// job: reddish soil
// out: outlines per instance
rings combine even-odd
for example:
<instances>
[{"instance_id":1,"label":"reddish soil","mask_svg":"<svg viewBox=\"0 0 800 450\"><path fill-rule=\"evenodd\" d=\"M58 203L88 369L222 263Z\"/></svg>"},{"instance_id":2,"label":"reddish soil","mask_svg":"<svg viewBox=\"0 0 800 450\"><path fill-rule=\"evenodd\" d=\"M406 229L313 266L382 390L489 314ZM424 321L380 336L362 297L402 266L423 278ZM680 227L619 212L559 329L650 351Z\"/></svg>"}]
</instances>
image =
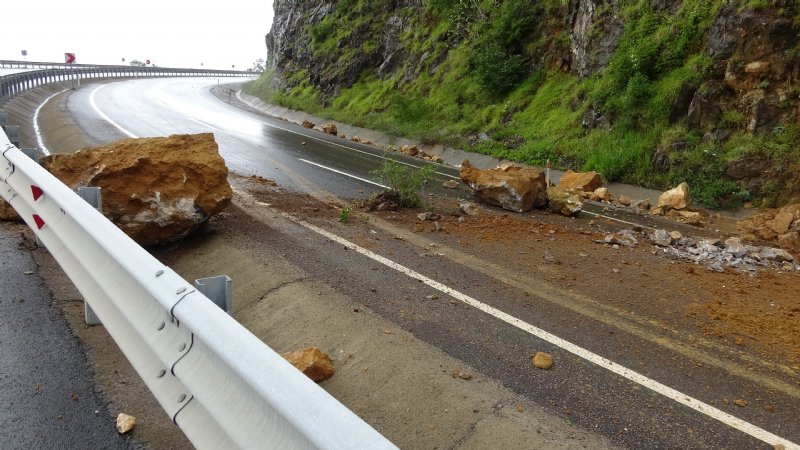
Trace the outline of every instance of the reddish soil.
<instances>
[{"instance_id":1,"label":"reddish soil","mask_svg":"<svg viewBox=\"0 0 800 450\"><path fill-rule=\"evenodd\" d=\"M456 200L429 198L425 210L440 214L441 231L436 232L432 221L421 221L417 216L422 209L403 209L392 212L371 212L375 216L466 253L498 264L569 292L574 292L645 319L650 319L688 333L699 334L739 351L750 351L771 362L800 369L800 272L762 268L755 277L730 269L722 274L693 263L673 260L661 255L642 235L636 248L618 247L595 243L609 233L621 229L620 225L609 220L585 220L568 218L539 211L524 214L508 213L492 208L483 208L480 216L459 218ZM312 221L338 220L342 206L327 204L305 195L284 192L269 183L246 183L245 188L262 201L272 204L277 208ZM351 207L349 223L357 227L369 219L366 212Z\"/></svg>"}]
</instances>

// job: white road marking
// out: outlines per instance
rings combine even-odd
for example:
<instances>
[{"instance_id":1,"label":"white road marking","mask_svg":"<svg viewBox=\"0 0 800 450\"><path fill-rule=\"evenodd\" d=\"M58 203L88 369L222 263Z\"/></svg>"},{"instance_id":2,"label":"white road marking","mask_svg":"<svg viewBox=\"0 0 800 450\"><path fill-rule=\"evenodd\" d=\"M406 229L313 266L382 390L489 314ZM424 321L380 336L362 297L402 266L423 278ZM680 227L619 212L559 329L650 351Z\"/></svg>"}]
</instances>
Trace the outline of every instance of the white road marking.
<instances>
[{"instance_id":1,"label":"white road marking","mask_svg":"<svg viewBox=\"0 0 800 450\"><path fill-rule=\"evenodd\" d=\"M90 104L95 111L100 115L100 117L119 130L123 133L132 138L137 138L138 136L129 131L118 124L103 112L99 108L96 103L95 98L96 93L105 87L115 83L101 85L92 91L90 98Z\"/></svg>"},{"instance_id":2,"label":"white road marking","mask_svg":"<svg viewBox=\"0 0 800 450\"><path fill-rule=\"evenodd\" d=\"M652 230L656 230L656 228L628 221L610 216L599 213L589 212L591 211L582 210L582 213L584 213L598 217L618 222L635 227L637 226L643 228Z\"/></svg>"},{"instance_id":3,"label":"white road marking","mask_svg":"<svg viewBox=\"0 0 800 450\"><path fill-rule=\"evenodd\" d=\"M303 159L299 159L299 160L308 164L316 166L326 170L334 172L354 179L374 185L385 189L389 189L389 187L361 177L351 174L326 166L310 161Z\"/></svg>"},{"instance_id":4,"label":"white road marking","mask_svg":"<svg viewBox=\"0 0 800 450\"><path fill-rule=\"evenodd\" d=\"M42 134L38 123L38 119L41 109L52 99L56 96L68 90L69 89L64 89L51 95L40 104L36 109L33 116L33 123L34 131L37 141L39 147L42 151L44 155L50 155L51 153L44 143Z\"/></svg>"},{"instance_id":5,"label":"white road marking","mask_svg":"<svg viewBox=\"0 0 800 450\"><path fill-rule=\"evenodd\" d=\"M570 342L532 325L423 275L402 265L355 244L341 237L306 222L287 213L282 213L283 216L308 229L380 263L419 281L435 289L515 327L638 384L742 432L771 445L782 444L786 450L800 450L799 445L687 395Z\"/></svg>"},{"instance_id":6,"label":"white road marking","mask_svg":"<svg viewBox=\"0 0 800 450\"><path fill-rule=\"evenodd\" d=\"M299 133L298 131L286 128L263 121L259 120L256 121L270 127L305 137L324 143L350 150L384 160L389 160L412 167L419 168L421 167L406 162L383 156L338 143L327 140L316 136ZM459 177L437 171L436 174L455 179L460 179ZM239 100L246 104L248 103L241 98L241 89L236 95ZM253 119L252 117L242 114L232 112L230 113ZM211 106L213 104L207 101Z\"/></svg>"}]
</instances>

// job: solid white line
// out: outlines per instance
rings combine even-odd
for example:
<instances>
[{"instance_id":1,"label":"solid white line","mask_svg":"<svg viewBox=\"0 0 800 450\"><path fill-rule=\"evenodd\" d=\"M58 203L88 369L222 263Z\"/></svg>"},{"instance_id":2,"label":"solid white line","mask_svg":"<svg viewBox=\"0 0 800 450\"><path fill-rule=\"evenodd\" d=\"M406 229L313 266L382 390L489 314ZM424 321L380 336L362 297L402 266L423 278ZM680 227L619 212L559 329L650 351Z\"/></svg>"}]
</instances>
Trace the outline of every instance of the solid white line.
<instances>
[{"instance_id":1,"label":"solid white line","mask_svg":"<svg viewBox=\"0 0 800 450\"><path fill-rule=\"evenodd\" d=\"M582 210L582 212L591 215L618 222L633 226L637 226L648 229L652 230L656 230L656 228L620 219L599 213L589 212L591 211Z\"/></svg>"},{"instance_id":2,"label":"solid white line","mask_svg":"<svg viewBox=\"0 0 800 450\"><path fill-rule=\"evenodd\" d=\"M304 159L298 159L301 161L321 168L327 170L367 183L386 189L390 189L389 187L375 182L370 180L366 179L335 169Z\"/></svg>"},{"instance_id":3,"label":"solid white line","mask_svg":"<svg viewBox=\"0 0 800 450\"><path fill-rule=\"evenodd\" d=\"M580 357L625 378L729 426L771 445L780 444L786 449L800 450L800 446L792 442L698 400L603 357L479 301L402 265L348 241L347 240L286 213L282 213L283 216L302 226L384 265L400 272L460 301L476 308L494 317Z\"/></svg>"},{"instance_id":4,"label":"solid white line","mask_svg":"<svg viewBox=\"0 0 800 450\"><path fill-rule=\"evenodd\" d=\"M137 138L138 136L129 131L118 124L103 112L99 108L96 103L95 98L96 93L101 89L112 84L117 84L115 83L108 84L104 84L93 90L90 96L90 104L92 107L103 119L126 135L132 138Z\"/></svg>"},{"instance_id":5,"label":"solid white line","mask_svg":"<svg viewBox=\"0 0 800 450\"><path fill-rule=\"evenodd\" d=\"M34 113L33 118L33 123L34 131L37 141L39 147L42 151L44 155L50 155L51 153L44 143L42 134L38 123L38 119L41 109L52 99L56 96L68 90L69 89L64 89L51 95L41 104L37 107Z\"/></svg>"}]
</instances>

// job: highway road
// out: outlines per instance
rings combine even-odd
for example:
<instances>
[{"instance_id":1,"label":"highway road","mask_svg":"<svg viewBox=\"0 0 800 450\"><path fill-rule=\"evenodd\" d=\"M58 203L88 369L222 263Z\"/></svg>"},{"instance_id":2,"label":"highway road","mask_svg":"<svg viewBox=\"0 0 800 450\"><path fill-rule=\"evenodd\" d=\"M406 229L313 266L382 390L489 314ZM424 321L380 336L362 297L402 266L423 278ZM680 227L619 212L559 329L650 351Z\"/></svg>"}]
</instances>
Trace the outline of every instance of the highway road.
<instances>
[{"instance_id":1,"label":"highway road","mask_svg":"<svg viewBox=\"0 0 800 450\"><path fill-rule=\"evenodd\" d=\"M361 299L374 311L428 343L461 360L546 409L628 448L771 448L776 442L793 449L800 443L800 384L796 371L744 352L729 351L673 324L630 313L576 293L569 286L540 284L537 277L508 267L491 257L443 250L434 257L420 257L431 238L407 236L389 247L385 240L370 251L329 229L287 219L277 235L258 237L308 273L353 298ZM418 166L419 161L330 137L229 105L209 92L217 79L159 79L86 84L69 96L68 107L79 126L101 143L127 137L161 136L179 133L213 132L230 170L242 175L257 175L276 181L281 187L321 198L358 198L382 189L368 175L388 157ZM558 371L549 377L532 370L524 356L533 348L558 356ZM408 296L423 294L451 298L453 302L406 302ZM456 177L456 169L439 167L438 182ZM730 403L739 397L767 407L738 407ZM439 248L451 250L447 242L438 242Z\"/></svg>"}]
</instances>

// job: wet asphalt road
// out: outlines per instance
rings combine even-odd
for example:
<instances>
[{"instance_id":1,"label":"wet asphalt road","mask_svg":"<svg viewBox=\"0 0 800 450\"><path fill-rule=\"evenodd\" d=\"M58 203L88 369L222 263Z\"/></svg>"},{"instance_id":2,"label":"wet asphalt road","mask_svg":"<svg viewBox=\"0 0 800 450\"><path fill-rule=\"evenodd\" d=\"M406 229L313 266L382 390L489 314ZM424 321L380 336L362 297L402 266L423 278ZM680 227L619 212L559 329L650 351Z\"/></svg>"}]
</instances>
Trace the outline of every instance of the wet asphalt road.
<instances>
[{"instance_id":1,"label":"wet asphalt road","mask_svg":"<svg viewBox=\"0 0 800 450\"><path fill-rule=\"evenodd\" d=\"M127 439L116 432L115 421L94 389L91 370L79 341L71 332L65 319L51 306L49 293L36 273L36 266L28 250L18 248L23 226L0 221L0 450L57 449L127 449Z\"/></svg>"},{"instance_id":2,"label":"wet asphalt road","mask_svg":"<svg viewBox=\"0 0 800 450\"><path fill-rule=\"evenodd\" d=\"M631 448L771 448L768 444L599 367L568 354L553 345L476 310L447 302L408 301L423 298L431 293L413 279L388 270L329 241L295 229L276 225L276 233L254 228L252 237L284 252L300 267L383 315L425 341L462 360L548 409L612 438L615 442ZM138 80L107 85L88 85L70 95L69 108L79 125L99 141L107 142L129 136L158 136L179 133L214 132L222 155L232 170L245 175L256 174L276 181L280 186L306 192L310 190L351 198L381 189L369 181L369 171L379 167L386 155L376 150L348 143L351 150L328 138L293 125L241 111L216 99L208 90L215 80ZM772 416L752 409L734 412L746 420L797 443L800 439L797 400L709 366L698 370L696 362L622 330L609 330L609 326L545 299L533 284L510 285L479 271L421 252L413 247L383 248L384 243L374 243L378 251L391 255L392 259L440 281L483 302L637 371L681 392L707 402L744 393L753 398L769 398L781 412ZM550 351L562 361L557 376L542 378L530 370L523 355L536 350ZM441 168L441 180L456 174L453 169Z\"/></svg>"}]
</instances>

